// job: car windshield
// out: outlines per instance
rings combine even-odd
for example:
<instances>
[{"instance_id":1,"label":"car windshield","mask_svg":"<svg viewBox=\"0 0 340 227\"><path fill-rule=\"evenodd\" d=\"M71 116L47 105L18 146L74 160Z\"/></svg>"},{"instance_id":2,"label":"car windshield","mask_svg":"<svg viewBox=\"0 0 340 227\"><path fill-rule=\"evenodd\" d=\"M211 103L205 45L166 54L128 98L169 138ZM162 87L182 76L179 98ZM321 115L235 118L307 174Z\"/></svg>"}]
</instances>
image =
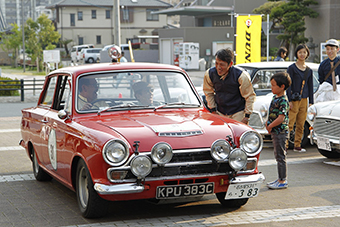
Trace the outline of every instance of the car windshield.
<instances>
[{"instance_id":1,"label":"car windshield","mask_svg":"<svg viewBox=\"0 0 340 227\"><path fill-rule=\"evenodd\" d=\"M199 98L196 95L192 87L183 74L174 72L136 71L125 72L120 72L99 74L99 73L80 76L77 81L77 94L75 102L77 111L81 113L114 111L151 108L155 110L167 108L184 108L197 107L201 105Z\"/></svg>"}]
</instances>

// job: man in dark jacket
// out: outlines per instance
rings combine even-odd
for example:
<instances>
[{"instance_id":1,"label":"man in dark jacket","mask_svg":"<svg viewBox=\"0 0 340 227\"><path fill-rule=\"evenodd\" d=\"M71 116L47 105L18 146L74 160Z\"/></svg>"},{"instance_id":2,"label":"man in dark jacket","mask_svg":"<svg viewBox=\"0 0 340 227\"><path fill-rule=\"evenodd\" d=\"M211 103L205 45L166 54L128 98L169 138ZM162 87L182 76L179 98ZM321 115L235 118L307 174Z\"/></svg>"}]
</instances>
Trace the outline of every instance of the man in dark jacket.
<instances>
[{"instance_id":1,"label":"man in dark jacket","mask_svg":"<svg viewBox=\"0 0 340 227\"><path fill-rule=\"evenodd\" d=\"M234 53L229 49L220 49L215 55L215 59L216 61L215 66L207 70L204 76L203 88L209 109L216 110L217 113L242 122L246 124L248 123L250 115L253 110L253 105L256 96L252 86L251 80L249 74L245 71L243 71L233 66Z\"/></svg>"}]
</instances>

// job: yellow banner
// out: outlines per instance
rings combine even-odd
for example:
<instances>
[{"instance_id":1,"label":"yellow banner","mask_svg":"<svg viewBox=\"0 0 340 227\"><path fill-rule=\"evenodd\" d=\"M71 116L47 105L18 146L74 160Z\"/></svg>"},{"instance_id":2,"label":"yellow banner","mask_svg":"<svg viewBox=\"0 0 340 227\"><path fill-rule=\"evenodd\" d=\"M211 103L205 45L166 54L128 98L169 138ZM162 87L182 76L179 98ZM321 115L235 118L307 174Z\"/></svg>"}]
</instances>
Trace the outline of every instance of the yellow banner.
<instances>
[{"instance_id":1,"label":"yellow banner","mask_svg":"<svg viewBox=\"0 0 340 227\"><path fill-rule=\"evenodd\" d=\"M262 19L260 15L253 16L237 16L236 39L236 62L237 64L253 62L261 62L261 33Z\"/></svg>"}]
</instances>

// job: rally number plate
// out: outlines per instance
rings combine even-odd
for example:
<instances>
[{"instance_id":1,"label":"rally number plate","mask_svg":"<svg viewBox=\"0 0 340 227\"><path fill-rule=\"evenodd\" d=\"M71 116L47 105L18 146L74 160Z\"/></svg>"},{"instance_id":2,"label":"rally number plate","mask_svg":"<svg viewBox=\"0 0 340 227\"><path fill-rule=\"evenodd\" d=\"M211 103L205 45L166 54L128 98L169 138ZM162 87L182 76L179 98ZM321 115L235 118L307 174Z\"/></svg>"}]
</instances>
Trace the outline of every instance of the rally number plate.
<instances>
[{"instance_id":1,"label":"rally number plate","mask_svg":"<svg viewBox=\"0 0 340 227\"><path fill-rule=\"evenodd\" d=\"M200 184L193 184L185 185L165 186L161 186L157 187L156 198L159 199L175 198L191 196L196 196L210 194L214 193L214 183L204 183Z\"/></svg>"},{"instance_id":2,"label":"rally number plate","mask_svg":"<svg viewBox=\"0 0 340 227\"><path fill-rule=\"evenodd\" d=\"M229 185L228 190L226 194L225 199L236 199L247 198L256 197L258 194L260 189L261 183L247 183L243 184L233 184Z\"/></svg>"}]
</instances>

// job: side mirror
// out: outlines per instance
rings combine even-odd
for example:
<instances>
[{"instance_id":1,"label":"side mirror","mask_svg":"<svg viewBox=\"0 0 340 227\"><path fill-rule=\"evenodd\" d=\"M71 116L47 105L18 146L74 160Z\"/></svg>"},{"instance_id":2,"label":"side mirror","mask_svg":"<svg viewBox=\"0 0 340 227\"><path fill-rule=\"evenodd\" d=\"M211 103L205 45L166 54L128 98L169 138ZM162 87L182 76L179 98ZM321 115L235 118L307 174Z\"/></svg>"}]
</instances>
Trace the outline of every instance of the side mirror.
<instances>
[{"instance_id":1,"label":"side mirror","mask_svg":"<svg viewBox=\"0 0 340 227\"><path fill-rule=\"evenodd\" d=\"M58 113L58 117L63 120L66 119L70 118L69 117L69 115L67 111L65 110L60 110Z\"/></svg>"}]
</instances>

